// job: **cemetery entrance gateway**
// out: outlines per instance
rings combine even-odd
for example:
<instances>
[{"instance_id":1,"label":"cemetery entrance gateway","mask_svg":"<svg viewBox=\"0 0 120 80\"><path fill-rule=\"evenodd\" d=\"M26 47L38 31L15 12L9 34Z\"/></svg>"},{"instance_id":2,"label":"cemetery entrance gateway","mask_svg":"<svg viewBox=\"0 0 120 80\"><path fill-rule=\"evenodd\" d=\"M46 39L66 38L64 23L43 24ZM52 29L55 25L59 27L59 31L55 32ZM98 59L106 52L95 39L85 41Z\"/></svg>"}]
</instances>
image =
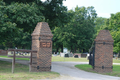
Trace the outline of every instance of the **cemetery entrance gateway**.
<instances>
[{"instance_id":1,"label":"cemetery entrance gateway","mask_svg":"<svg viewBox=\"0 0 120 80\"><path fill-rule=\"evenodd\" d=\"M32 34L31 33L32 37L32 50L36 50L37 52L37 54L35 53L32 55L37 58L32 58L32 66L31 71L35 72L46 71L51 71L51 65L52 49L52 40L53 34L52 34L50 29L48 23L44 22L39 22L35 28ZM111 72L112 70L112 65L113 49L113 41L112 36L111 36L109 31L107 30L101 30L98 35L94 41L95 41L95 45L94 54L92 58L92 63L90 63L93 67L94 70L98 72Z\"/></svg>"}]
</instances>

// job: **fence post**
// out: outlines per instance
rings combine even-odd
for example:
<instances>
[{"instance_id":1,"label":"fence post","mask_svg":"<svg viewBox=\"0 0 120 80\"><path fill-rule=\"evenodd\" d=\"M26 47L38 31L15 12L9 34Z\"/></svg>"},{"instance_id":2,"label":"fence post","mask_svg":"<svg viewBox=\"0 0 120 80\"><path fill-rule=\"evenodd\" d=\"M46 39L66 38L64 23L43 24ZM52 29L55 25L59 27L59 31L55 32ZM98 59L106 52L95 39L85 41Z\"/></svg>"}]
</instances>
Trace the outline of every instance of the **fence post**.
<instances>
[{"instance_id":1,"label":"fence post","mask_svg":"<svg viewBox=\"0 0 120 80\"><path fill-rule=\"evenodd\" d=\"M31 52L30 61L29 68L29 72L31 72L32 62L32 50Z\"/></svg>"},{"instance_id":2,"label":"fence post","mask_svg":"<svg viewBox=\"0 0 120 80\"><path fill-rule=\"evenodd\" d=\"M15 61L15 50L13 54L12 66L12 73L14 73Z\"/></svg>"}]
</instances>

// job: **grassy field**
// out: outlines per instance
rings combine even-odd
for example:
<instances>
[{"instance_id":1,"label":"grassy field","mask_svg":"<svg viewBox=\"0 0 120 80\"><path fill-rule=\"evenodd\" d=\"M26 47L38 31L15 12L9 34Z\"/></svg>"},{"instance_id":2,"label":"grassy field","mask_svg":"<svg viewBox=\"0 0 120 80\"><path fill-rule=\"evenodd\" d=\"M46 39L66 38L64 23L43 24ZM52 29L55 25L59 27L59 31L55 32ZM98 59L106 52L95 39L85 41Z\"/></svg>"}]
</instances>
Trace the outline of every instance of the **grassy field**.
<instances>
[{"instance_id":1,"label":"grassy field","mask_svg":"<svg viewBox=\"0 0 120 80\"><path fill-rule=\"evenodd\" d=\"M79 62L88 62L90 61L86 59L88 58L72 58L74 57L66 58L58 56L52 56L52 61L59 61L63 62L66 61ZM120 59L113 59L113 63L120 63ZM15 59L24 60L29 60L29 58L17 58ZM9 58L10 58L12 57L2 56L0 54L0 57Z\"/></svg>"},{"instance_id":2,"label":"grassy field","mask_svg":"<svg viewBox=\"0 0 120 80\"><path fill-rule=\"evenodd\" d=\"M113 59L113 63L120 63L120 59Z\"/></svg>"},{"instance_id":3,"label":"grassy field","mask_svg":"<svg viewBox=\"0 0 120 80\"><path fill-rule=\"evenodd\" d=\"M90 61L86 59L88 58L74 58L72 57L66 58L58 56L52 56L52 61L66 61L79 62L87 62Z\"/></svg>"},{"instance_id":4,"label":"grassy field","mask_svg":"<svg viewBox=\"0 0 120 80\"><path fill-rule=\"evenodd\" d=\"M109 73L103 73L101 74L107 75L120 77L120 65L113 65L113 72ZM80 69L85 71L90 72L96 73L97 72L93 71L92 66L87 64L83 64L79 65L76 65L74 66Z\"/></svg>"},{"instance_id":5,"label":"grassy field","mask_svg":"<svg viewBox=\"0 0 120 80\"><path fill-rule=\"evenodd\" d=\"M34 72L29 72L29 67L25 65L21 65L16 63L15 66L15 72L13 75L11 72L11 63L2 61L0 61L0 64L3 64L1 65L0 66L0 80L17 80L15 79L20 80L28 80L33 79L31 80L38 79L43 79L50 78L54 78L59 76L59 74L54 72L38 72L40 73ZM90 61L86 59L88 58L66 58L58 56L52 56L52 61L59 61L63 62L66 61L81 62L87 62ZM115 76L119 76L120 78L120 65L114 65L113 68L113 72L109 73L104 73L107 75ZM94 72L91 66L87 64L83 65L85 64L81 65L77 65L74 67L76 67L83 70L91 72ZM120 60L113 59L113 62L116 63L120 63ZM23 60L30 60L27 58L18 58L16 59ZM0 56L1 57L8 58L12 58L10 57L4 56Z\"/></svg>"},{"instance_id":6,"label":"grassy field","mask_svg":"<svg viewBox=\"0 0 120 80\"><path fill-rule=\"evenodd\" d=\"M49 77L49 79L58 77L60 75L58 73L54 72L29 72L29 67L25 65L17 64L16 62L15 67L15 69L13 75L11 72L11 63L3 61L0 61L0 80L31 80L29 79L34 80L38 79L36 80L42 79L48 79Z\"/></svg>"},{"instance_id":7,"label":"grassy field","mask_svg":"<svg viewBox=\"0 0 120 80\"><path fill-rule=\"evenodd\" d=\"M15 59L22 60L29 60L29 58L17 58ZM11 58L12 60L12 57L5 56L1 56L0 54L0 57L7 58Z\"/></svg>"}]
</instances>

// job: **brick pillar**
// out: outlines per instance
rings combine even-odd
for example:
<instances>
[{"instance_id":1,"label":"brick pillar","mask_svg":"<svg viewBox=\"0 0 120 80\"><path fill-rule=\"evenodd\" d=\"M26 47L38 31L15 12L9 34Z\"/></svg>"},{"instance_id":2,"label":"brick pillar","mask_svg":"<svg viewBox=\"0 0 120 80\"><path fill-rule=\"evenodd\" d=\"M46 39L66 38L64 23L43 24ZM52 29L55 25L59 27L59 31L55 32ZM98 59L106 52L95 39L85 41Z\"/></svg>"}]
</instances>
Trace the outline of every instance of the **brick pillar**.
<instances>
[{"instance_id":1,"label":"brick pillar","mask_svg":"<svg viewBox=\"0 0 120 80\"><path fill-rule=\"evenodd\" d=\"M31 33L32 37L32 50L35 50L39 51L35 54L35 53L33 54L32 63L32 67L31 71L35 72L46 71L51 71L51 64L52 50L52 40L53 34L52 34L48 24L45 22L39 22L35 28L32 34Z\"/></svg>"},{"instance_id":2,"label":"brick pillar","mask_svg":"<svg viewBox=\"0 0 120 80\"><path fill-rule=\"evenodd\" d=\"M111 36L109 31L107 30L101 30L95 40L95 58L94 56L95 59L94 70L98 72L112 72L112 68L113 56L113 41L112 36Z\"/></svg>"}]
</instances>

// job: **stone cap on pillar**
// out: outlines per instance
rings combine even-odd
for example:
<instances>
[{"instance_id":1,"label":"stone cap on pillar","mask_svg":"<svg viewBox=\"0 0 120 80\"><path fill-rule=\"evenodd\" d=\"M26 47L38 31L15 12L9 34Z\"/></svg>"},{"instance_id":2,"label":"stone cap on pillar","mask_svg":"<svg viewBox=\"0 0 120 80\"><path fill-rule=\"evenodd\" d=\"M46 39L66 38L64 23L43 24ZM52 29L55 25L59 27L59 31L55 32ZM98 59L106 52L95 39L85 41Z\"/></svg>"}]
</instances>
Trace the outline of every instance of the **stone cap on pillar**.
<instances>
[{"instance_id":1,"label":"stone cap on pillar","mask_svg":"<svg viewBox=\"0 0 120 80\"><path fill-rule=\"evenodd\" d=\"M109 31L110 30L101 30L98 35L94 41L100 41L109 42L113 42L114 41Z\"/></svg>"},{"instance_id":2,"label":"stone cap on pillar","mask_svg":"<svg viewBox=\"0 0 120 80\"><path fill-rule=\"evenodd\" d=\"M53 34L52 34L50 29L48 23L44 22L41 22L37 23L37 24L32 34L30 35L33 36L51 36L52 38Z\"/></svg>"}]
</instances>

